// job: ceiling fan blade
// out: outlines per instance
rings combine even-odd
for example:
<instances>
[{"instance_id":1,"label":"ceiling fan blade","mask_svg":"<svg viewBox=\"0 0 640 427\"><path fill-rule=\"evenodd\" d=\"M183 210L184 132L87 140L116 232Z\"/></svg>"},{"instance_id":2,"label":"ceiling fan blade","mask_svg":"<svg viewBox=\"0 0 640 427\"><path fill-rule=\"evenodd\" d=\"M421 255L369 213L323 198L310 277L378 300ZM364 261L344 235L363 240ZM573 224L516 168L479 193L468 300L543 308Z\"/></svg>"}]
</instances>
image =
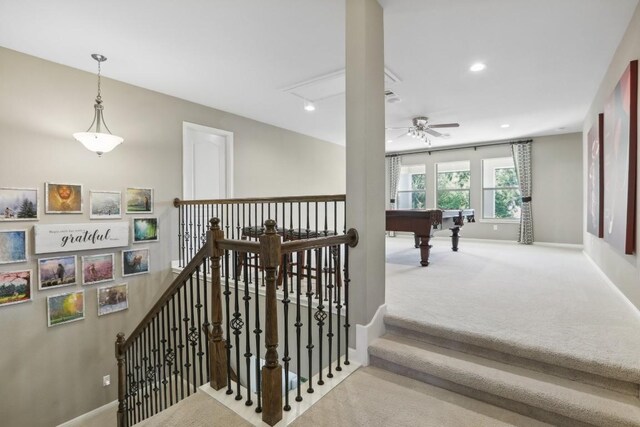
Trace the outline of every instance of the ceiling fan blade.
<instances>
[{"instance_id":1,"label":"ceiling fan blade","mask_svg":"<svg viewBox=\"0 0 640 427\"><path fill-rule=\"evenodd\" d=\"M439 137L444 135L432 129L426 127L425 132L435 137Z\"/></svg>"},{"instance_id":2,"label":"ceiling fan blade","mask_svg":"<svg viewBox=\"0 0 640 427\"><path fill-rule=\"evenodd\" d=\"M426 127L431 128L439 128L454 127L458 127L460 126L459 123L449 123L445 124L439 124L429 125Z\"/></svg>"},{"instance_id":3,"label":"ceiling fan blade","mask_svg":"<svg viewBox=\"0 0 640 427\"><path fill-rule=\"evenodd\" d=\"M402 127L385 127L385 130L397 130L406 129L410 129L410 127L404 126Z\"/></svg>"}]
</instances>

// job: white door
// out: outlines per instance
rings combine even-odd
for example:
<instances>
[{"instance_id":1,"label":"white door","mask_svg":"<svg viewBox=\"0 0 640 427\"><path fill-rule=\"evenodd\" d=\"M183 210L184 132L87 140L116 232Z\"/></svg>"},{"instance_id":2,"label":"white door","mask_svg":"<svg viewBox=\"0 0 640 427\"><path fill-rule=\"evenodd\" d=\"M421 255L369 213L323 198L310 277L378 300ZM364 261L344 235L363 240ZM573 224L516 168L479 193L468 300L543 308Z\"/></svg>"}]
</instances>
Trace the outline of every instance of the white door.
<instances>
[{"instance_id":1,"label":"white door","mask_svg":"<svg viewBox=\"0 0 640 427\"><path fill-rule=\"evenodd\" d=\"M232 191L232 162L233 134L229 132L185 122L183 126L183 199L221 199L231 197Z\"/></svg>"}]
</instances>

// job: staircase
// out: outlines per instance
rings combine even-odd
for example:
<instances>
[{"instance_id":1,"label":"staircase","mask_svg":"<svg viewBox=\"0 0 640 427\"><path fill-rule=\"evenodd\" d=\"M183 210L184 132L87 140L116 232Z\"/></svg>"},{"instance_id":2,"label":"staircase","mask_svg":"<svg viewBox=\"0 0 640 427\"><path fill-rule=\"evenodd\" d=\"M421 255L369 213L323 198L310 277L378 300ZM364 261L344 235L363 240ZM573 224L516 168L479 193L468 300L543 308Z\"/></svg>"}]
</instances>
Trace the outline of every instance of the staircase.
<instances>
[{"instance_id":1,"label":"staircase","mask_svg":"<svg viewBox=\"0 0 640 427\"><path fill-rule=\"evenodd\" d=\"M592 365L587 361L558 360L551 355L522 350L505 344L479 339L472 343L468 340L427 325L420 325L388 314L385 318L386 335L376 340L369 348L370 363L374 366L409 377L558 426L640 426L639 378L636 371L626 371L620 367L608 367Z\"/></svg>"}]
</instances>

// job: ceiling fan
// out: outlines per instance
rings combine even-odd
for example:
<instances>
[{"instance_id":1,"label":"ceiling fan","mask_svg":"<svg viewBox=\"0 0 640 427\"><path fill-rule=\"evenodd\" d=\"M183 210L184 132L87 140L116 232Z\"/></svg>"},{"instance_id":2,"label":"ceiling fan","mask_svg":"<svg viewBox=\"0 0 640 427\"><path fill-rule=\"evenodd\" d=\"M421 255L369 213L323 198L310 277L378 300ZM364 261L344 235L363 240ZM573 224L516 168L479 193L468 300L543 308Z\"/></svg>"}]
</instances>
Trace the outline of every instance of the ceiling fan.
<instances>
[{"instance_id":1,"label":"ceiling fan","mask_svg":"<svg viewBox=\"0 0 640 427\"><path fill-rule=\"evenodd\" d=\"M459 123L433 124L428 124L428 117L423 116L419 116L412 119L413 126L397 127L387 127L386 130L407 129L406 133L399 136L402 137L406 135L423 140L424 142L428 142L429 135L435 137L446 137L450 135L444 134L433 129L439 128L460 127Z\"/></svg>"}]
</instances>

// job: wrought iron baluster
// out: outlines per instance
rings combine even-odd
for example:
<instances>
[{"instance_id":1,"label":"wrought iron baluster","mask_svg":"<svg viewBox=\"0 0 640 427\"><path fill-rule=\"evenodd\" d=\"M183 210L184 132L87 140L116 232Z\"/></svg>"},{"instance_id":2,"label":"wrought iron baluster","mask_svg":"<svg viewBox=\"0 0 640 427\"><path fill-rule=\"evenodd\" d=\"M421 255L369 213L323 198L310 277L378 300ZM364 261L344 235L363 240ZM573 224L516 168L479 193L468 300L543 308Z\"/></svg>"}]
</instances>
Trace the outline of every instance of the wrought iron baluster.
<instances>
[{"instance_id":1,"label":"wrought iron baluster","mask_svg":"<svg viewBox=\"0 0 640 427\"><path fill-rule=\"evenodd\" d=\"M188 337L191 348L191 368L193 393L197 392L198 383L197 380L197 372L196 349L199 341L199 329L195 325L195 309L196 307L194 297L194 285L193 274L189 279L189 290L188 288L190 307L190 324ZM199 274L197 269L195 274ZM185 288L185 293L188 291Z\"/></svg>"},{"instance_id":2,"label":"wrought iron baluster","mask_svg":"<svg viewBox=\"0 0 640 427\"><path fill-rule=\"evenodd\" d=\"M240 377L241 379L240 358L240 335L242 332L242 328L244 325L240 311L239 302L238 276L237 273L234 277L234 309L233 318L231 321L231 328L233 329L233 333L235 337L235 350L236 362L237 388L235 400L242 400ZM234 266L238 264L238 252L234 250L233 255Z\"/></svg>"},{"instance_id":3,"label":"wrought iron baluster","mask_svg":"<svg viewBox=\"0 0 640 427\"><path fill-rule=\"evenodd\" d=\"M184 205L180 205L178 211L178 245L179 261L179 265L181 268L185 266L185 262L184 261L185 257L184 237L184 209L185 209Z\"/></svg>"},{"instance_id":4,"label":"wrought iron baluster","mask_svg":"<svg viewBox=\"0 0 640 427\"><path fill-rule=\"evenodd\" d=\"M181 322L177 321L179 315L176 311L176 297L177 293L172 296L171 300L172 312L172 330L173 344L173 365L172 378L174 386L176 402L180 400L178 396L179 395L178 380L178 376L180 373L179 366L182 362L178 363L178 359L181 355L177 332L179 331L178 326Z\"/></svg>"},{"instance_id":5,"label":"wrought iron baluster","mask_svg":"<svg viewBox=\"0 0 640 427\"><path fill-rule=\"evenodd\" d=\"M296 329L296 363L297 385L297 394L295 400L298 402L302 401L301 390L301 376L302 372L301 367L301 328L303 325L301 321L301 299L302 283L301 268L299 268L296 275L296 321L294 325ZM297 262L300 263L301 261L298 256ZM309 269L307 271L310 276Z\"/></svg>"},{"instance_id":6,"label":"wrought iron baluster","mask_svg":"<svg viewBox=\"0 0 640 427\"><path fill-rule=\"evenodd\" d=\"M289 381L289 366L290 358L289 354L288 323L288 312L290 300L289 299L289 286L288 282L289 272L289 253L282 256L284 260L283 264L284 268L283 274L284 278L283 289L284 297L282 301L283 305L283 312L284 334L283 340L284 342L284 349L282 361L284 362L285 400L284 410L288 411L292 408L289 403L289 394L290 390Z\"/></svg>"},{"instance_id":7,"label":"wrought iron baluster","mask_svg":"<svg viewBox=\"0 0 640 427\"><path fill-rule=\"evenodd\" d=\"M334 248L337 253L337 259L335 264L336 276L336 296L335 300L336 304L336 323L337 321L336 330L337 334L336 343L336 358L337 362L336 367L336 371L342 371L341 362L341 330L340 321L342 313L342 298L341 294L342 286L340 276L341 278L341 273L340 273L342 265L341 262L341 246L335 246Z\"/></svg>"},{"instance_id":8,"label":"wrought iron baluster","mask_svg":"<svg viewBox=\"0 0 640 427\"><path fill-rule=\"evenodd\" d=\"M260 362L261 346L261 334L262 332L260 324L260 302L258 280L258 262L257 255L253 255L257 257L254 269L255 273L254 289L255 293L255 327L254 332L256 344L255 370L256 372L256 381L257 399L255 412L262 413L261 374L261 366Z\"/></svg>"},{"instance_id":9,"label":"wrought iron baluster","mask_svg":"<svg viewBox=\"0 0 640 427\"><path fill-rule=\"evenodd\" d=\"M148 418L150 413L149 392L147 373L148 372L149 352L148 328L145 328L142 333L143 339L143 355L144 353L143 362L143 372L142 385L144 392L144 406L143 404L145 414L143 418Z\"/></svg>"},{"instance_id":10,"label":"wrought iron baluster","mask_svg":"<svg viewBox=\"0 0 640 427\"><path fill-rule=\"evenodd\" d=\"M162 375L161 371L162 367L161 360L161 353L160 320L160 313L157 313L153 320L155 327L155 358L155 375L154 388L156 392L156 413L161 411L165 408L162 407L162 394L161 381Z\"/></svg>"},{"instance_id":11,"label":"wrought iron baluster","mask_svg":"<svg viewBox=\"0 0 640 427\"><path fill-rule=\"evenodd\" d=\"M182 321L184 324L184 331L180 330L184 333L184 350L185 362L184 367L186 371L186 377L187 385L186 383L187 396L190 396L191 392L190 367L191 369L192 364L190 360L189 347L190 342L189 315L188 297L187 290L187 284L188 283L184 282L181 288L182 298L183 298L184 310ZM184 383L184 374L182 383ZM189 280L193 279L191 277Z\"/></svg>"},{"instance_id":12,"label":"wrought iron baluster","mask_svg":"<svg viewBox=\"0 0 640 427\"><path fill-rule=\"evenodd\" d=\"M170 322L171 312L169 302L168 302L163 310L164 323L164 328L166 329L167 347L164 353L164 362L168 372L168 378L169 406L173 405L173 380L172 382L173 374L172 370L173 368L173 359L175 356L172 345L171 334L171 326Z\"/></svg>"},{"instance_id":13,"label":"wrought iron baluster","mask_svg":"<svg viewBox=\"0 0 640 427\"><path fill-rule=\"evenodd\" d=\"M202 269L203 280L204 284L201 284L200 277L200 268L197 268L197 284L196 288L198 291L198 298L196 307L198 310L198 363L200 367L200 379L199 386L203 384L205 379L204 370L205 369L202 364L202 356L207 356L204 360L208 361L209 359L206 349L210 348L205 340L205 352L202 348L202 340L207 338L207 334L208 326L206 302L207 300L207 268ZM200 298L200 292L204 292L204 297L205 305ZM202 310L204 307L204 323L202 323ZM209 381L209 374L207 371L206 380ZM209 365L209 363L205 363L205 365Z\"/></svg>"},{"instance_id":14,"label":"wrought iron baluster","mask_svg":"<svg viewBox=\"0 0 640 427\"><path fill-rule=\"evenodd\" d=\"M164 305L158 315L159 324L161 340L161 353L159 356L159 368L161 369L162 385L163 393L162 410L167 409L167 388L166 359L165 359L167 339L166 340L165 321L165 313L166 305Z\"/></svg>"},{"instance_id":15,"label":"wrought iron baluster","mask_svg":"<svg viewBox=\"0 0 640 427\"><path fill-rule=\"evenodd\" d=\"M312 368L313 364L313 347L314 349L313 340L312 320L313 302L313 298L314 294L311 279L311 273L307 277L307 304L308 308L307 313L308 316L307 321L307 340L308 342L306 347L308 352L308 379L309 377L307 393L314 393L312 378L313 374ZM307 257L309 264L311 264L312 250L307 250Z\"/></svg>"},{"instance_id":16,"label":"wrought iron baluster","mask_svg":"<svg viewBox=\"0 0 640 427\"><path fill-rule=\"evenodd\" d=\"M317 321L318 331L318 349L319 363L318 367L319 371L319 379L317 383L319 385L323 385L324 383L322 371L323 371L323 326L327 315L324 310L323 299L319 297L318 302L317 310L313 317ZM322 278L323 276L320 272L317 276L317 287L316 291L319 295L323 295L323 283ZM317 266L322 266L322 249L317 249Z\"/></svg>"},{"instance_id":17,"label":"wrought iron baluster","mask_svg":"<svg viewBox=\"0 0 640 427\"><path fill-rule=\"evenodd\" d=\"M135 339L133 344L134 346L135 361L134 382L135 387L131 386L134 390L136 398L136 421L138 422L142 420L143 412L142 414L141 389L140 385L141 377L141 372L140 336Z\"/></svg>"},{"instance_id":18,"label":"wrought iron baluster","mask_svg":"<svg viewBox=\"0 0 640 427\"><path fill-rule=\"evenodd\" d=\"M251 297L249 287L249 279L248 254L244 252L239 255L244 257L244 261L243 265L244 269L243 273L244 287L244 293L243 300L245 304L244 308L246 317L245 322L245 352L244 354L246 366L246 379L247 399L245 403L246 406L251 406L253 403L251 399L251 359L252 355L251 351L250 318L250 303Z\"/></svg>"},{"instance_id":19,"label":"wrought iron baluster","mask_svg":"<svg viewBox=\"0 0 640 427\"><path fill-rule=\"evenodd\" d=\"M344 294L345 316L344 324L345 332L345 356L344 365L349 365L349 330L350 326L349 321L349 286L350 282L349 273L349 248L346 243L344 246L345 255L344 268Z\"/></svg>"},{"instance_id":20,"label":"wrought iron baluster","mask_svg":"<svg viewBox=\"0 0 640 427\"><path fill-rule=\"evenodd\" d=\"M231 292L230 289L230 279L229 275L225 275L225 289L224 293L225 297L225 312L226 326L225 345L227 356L227 389L226 394L233 394L231 382L231 347L232 349L230 328L231 322L230 299ZM229 259L230 257L229 250L225 250L224 256L225 262L225 270L229 272Z\"/></svg>"},{"instance_id":21,"label":"wrought iron baluster","mask_svg":"<svg viewBox=\"0 0 640 427\"><path fill-rule=\"evenodd\" d=\"M333 258L331 255L331 247L326 247L328 262L328 280L325 285L328 289L328 331L327 335L328 341L328 369L327 378L333 378L332 367L332 362L331 355L332 357L333 333L333 317L332 313L333 303L334 273L335 267L333 264Z\"/></svg>"},{"instance_id":22,"label":"wrought iron baluster","mask_svg":"<svg viewBox=\"0 0 640 427\"><path fill-rule=\"evenodd\" d=\"M181 289L178 289L176 293L177 299L177 311L178 317L173 320L177 323L178 329L178 343L179 365L179 375L180 400L184 399L184 376L183 372L184 362L184 350L185 346L183 342L183 332L182 325L183 323L182 318Z\"/></svg>"}]
</instances>

